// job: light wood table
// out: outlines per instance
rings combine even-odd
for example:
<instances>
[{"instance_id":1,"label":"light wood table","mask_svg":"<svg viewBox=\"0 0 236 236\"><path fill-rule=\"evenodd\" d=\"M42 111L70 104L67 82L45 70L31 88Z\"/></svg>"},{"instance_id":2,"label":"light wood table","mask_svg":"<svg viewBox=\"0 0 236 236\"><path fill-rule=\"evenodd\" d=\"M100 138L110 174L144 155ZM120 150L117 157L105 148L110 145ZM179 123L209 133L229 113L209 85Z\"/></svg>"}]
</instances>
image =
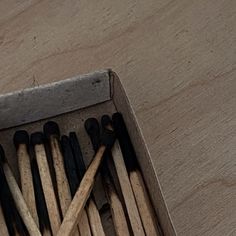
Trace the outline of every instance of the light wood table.
<instances>
[{"instance_id":1,"label":"light wood table","mask_svg":"<svg viewBox=\"0 0 236 236\"><path fill-rule=\"evenodd\" d=\"M98 69L111 68L118 73L123 82L138 118L153 159L167 205L175 228L178 235L194 236L198 235L231 236L236 235L236 0L175 0L118 1L102 0L98 1L74 0L63 1L37 0L1 0L0 6L0 89L2 93L59 80L81 73L91 72ZM4 109L3 103L0 109Z\"/></svg>"}]
</instances>

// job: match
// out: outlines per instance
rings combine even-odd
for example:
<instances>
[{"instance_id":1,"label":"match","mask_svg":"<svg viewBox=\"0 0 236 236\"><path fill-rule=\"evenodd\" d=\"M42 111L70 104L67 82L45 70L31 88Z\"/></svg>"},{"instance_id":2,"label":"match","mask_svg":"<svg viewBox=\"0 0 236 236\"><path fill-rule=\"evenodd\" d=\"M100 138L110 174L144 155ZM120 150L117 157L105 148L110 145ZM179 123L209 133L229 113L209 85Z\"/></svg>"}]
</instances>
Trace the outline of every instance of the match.
<instances>
[{"instance_id":1,"label":"match","mask_svg":"<svg viewBox=\"0 0 236 236\"><path fill-rule=\"evenodd\" d=\"M61 144L64 160L64 164L66 173L70 188L71 195L73 198L79 186L80 181L79 178L78 173L75 162L71 146L70 145L69 139L67 136L63 135L61 138ZM92 235L91 233L87 212L83 208L81 215L81 217L78 223L78 226L81 236L88 236Z\"/></svg>"},{"instance_id":2,"label":"match","mask_svg":"<svg viewBox=\"0 0 236 236\"><path fill-rule=\"evenodd\" d=\"M101 138L101 145L96 153L95 157L94 158L88 168L72 201L68 210L63 220L57 236L70 236L79 220L81 216L82 211L87 201L92 190L97 172L103 158L103 155L106 149L111 149L115 141L115 139L114 132L108 129L105 129Z\"/></svg>"},{"instance_id":3,"label":"match","mask_svg":"<svg viewBox=\"0 0 236 236\"><path fill-rule=\"evenodd\" d=\"M124 161L120 148L119 143L116 141L112 150L112 156L113 160L119 180L119 181L124 199L125 204L130 222L132 230L134 235L138 235L143 236L145 235L141 219L139 213L135 198L129 178L127 170ZM102 117L102 127L106 127L109 126L111 130L112 128L112 124L111 120L109 116L106 115Z\"/></svg>"},{"instance_id":4,"label":"match","mask_svg":"<svg viewBox=\"0 0 236 236\"><path fill-rule=\"evenodd\" d=\"M16 150L17 159L18 161L18 165L20 176L20 181L22 194L29 208L29 210L31 214L34 219L35 223L39 226L38 218L35 199L35 195L33 183L33 179L31 170L30 157L28 152L29 148L29 137L28 133L24 130L20 130L15 132L13 139Z\"/></svg>"},{"instance_id":5,"label":"match","mask_svg":"<svg viewBox=\"0 0 236 236\"><path fill-rule=\"evenodd\" d=\"M108 168L106 164L106 160L110 157L107 151L104 155L105 155L103 165L101 169L102 176L105 187L106 194L109 201L113 220L116 234L117 236L130 235L123 207L116 193L113 185L109 177L108 171L109 172ZM85 128L90 138L94 151L96 152L100 144L100 130L98 121L94 118L91 118L85 121Z\"/></svg>"},{"instance_id":6,"label":"match","mask_svg":"<svg viewBox=\"0 0 236 236\"><path fill-rule=\"evenodd\" d=\"M59 127L57 123L52 121L48 121L50 122L45 123L43 128L45 137L46 137L50 145L51 154L53 162L53 166L55 170L56 177L56 181L59 199L61 211L62 211L63 218L70 204L71 200L70 190L64 167L63 158L61 151L59 142L60 138L60 132Z\"/></svg>"},{"instance_id":7,"label":"match","mask_svg":"<svg viewBox=\"0 0 236 236\"><path fill-rule=\"evenodd\" d=\"M142 175L140 171L135 152L128 133L125 123L121 114L116 112L112 117L114 129L118 139L123 156L129 175L130 182L133 190L138 207L139 212L142 220L146 235L149 236L160 236L161 232L158 226L158 221L148 194Z\"/></svg>"},{"instance_id":8,"label":"match","mask_svg":"<svg viewBox=\"0 0 236 236\"><path fill-rule=\"evenodd\" d=\"M27 236L29 235L27 231L23 222L18 213L13 199L4 174L2 169L0 166L0 184L1 188L0 195L0 199L2 211L5 221L8 233L5 235L21 236L19 235Z\"/></svg>"},{"instance_id":9,"label":"match","mask_svg":"<svg viewBox=\"0 0 236 236\"><path fill-rule=\"evenodd\" d=\"M34 148L35 155L39 171L41 181L46 203L51 226L52 232L53 235L57 235L58 230L59 230L61 223L60 213L59 210L57 203L56 196L54 190L49 168L47 160L47 158L44 146L44 138L43 133L39 132L34 132L36 133L31 134L31 143Z\"/></svg>"},{"instance_id":10,"label":"match","mask_svg":"<svg viewBox=\"0 0 236 236\"><path fill-rule=\"evenodd\" d=\"M52 235L51 230L49 217L48 213L45 199L43 191L42 183L41 183L39 171L35 157L33 156L31 160L31 165L33 180L34 187L35 193L35 197L37 210L39 221L40 230L43 236L50 236Z\"/></svg>"},{"instance_id":11,"label":"match","mask_svg":"<svg viewBox=\"0 0 236 236\"><path fill-rule=\"evenodd\" d=\"M23 197L19 187L13 174L7 162L4 151L1 145L0 146L0 161L3 175L5 176L7 184L9 188L15 203L17 209L27 229L29 234L32 236L41 236L41 234L36 223L35 222Z\"/></svg>"},{"instance_id":12,"label":"match","mask_svg":"<svg viewBox=\"0 0 236 236\"><path fill-rule=\"evenodd\" d=\"M95 202L94 202L93 198L90 197L87 202L87 207L86 207L89 219L92 232L94 236L105 236L105 234L98 209ZM75 163L76 166L80 177L80 181L81 181L86 171L86 168L83 157L79 142L78 140L75 132L70 132L69 137L70 145L71 145L74 157Z\"/></svg>"}]
</instances>

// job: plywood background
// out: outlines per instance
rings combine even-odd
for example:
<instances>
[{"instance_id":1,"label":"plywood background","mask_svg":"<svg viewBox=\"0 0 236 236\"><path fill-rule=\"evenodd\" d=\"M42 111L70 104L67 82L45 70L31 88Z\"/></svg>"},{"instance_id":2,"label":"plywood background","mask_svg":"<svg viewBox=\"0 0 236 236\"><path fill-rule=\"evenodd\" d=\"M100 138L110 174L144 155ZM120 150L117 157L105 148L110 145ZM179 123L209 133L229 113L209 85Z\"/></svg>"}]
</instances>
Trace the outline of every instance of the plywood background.
<instances>
[{"instance_id":1,"label":"plywood background","mask_svg":"<svg viewBox=\"0 0 236 236\"><path fill-rule=\"evenodd\" d=\"M41 0L0 0L0 87L1 93L35 86L103 68L112 68L121 78L137 115L156 167L166 202L178 235L236 236L236 86L236 0L147 0L143 1L77 0L59 1Z\"/></svg>"}]
</instances>

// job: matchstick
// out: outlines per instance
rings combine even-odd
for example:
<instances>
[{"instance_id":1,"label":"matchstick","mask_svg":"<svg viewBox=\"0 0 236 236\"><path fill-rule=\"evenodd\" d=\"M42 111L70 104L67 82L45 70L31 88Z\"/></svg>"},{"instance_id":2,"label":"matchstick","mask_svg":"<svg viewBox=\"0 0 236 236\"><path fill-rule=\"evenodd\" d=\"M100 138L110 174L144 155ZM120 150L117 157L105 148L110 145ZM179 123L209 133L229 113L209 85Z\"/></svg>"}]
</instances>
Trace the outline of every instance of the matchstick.
<instances>
[{"instance_id":1,"label":"matchstick","mask_svg":"<svg viewBox=\"0 0 236 236\"><path fill-rule=\"evenodd\" d=\"M50 148L53 161L53 166L55 170L56 177L56 181L59 199L62 215L64 216L70 204L71 200L70 190L64 167L63 158L60 148L59 140L60 138L60 132L59 127L57 123L52 121L48 121L50 122L45 123L43 129L44 129L44 133L48 140L50 144Z\"/></svg>"},{"instance_id":2,"label":"matchstick","mask_svg":"<svg viewBox=\"0 0 236 236\"><path fill-rule=\"evenodd\" d=\"M0 166L0 184L1 188L0 195L0 199L2 210L5 220L9 235L12 236L27 236L29 235L26 228L21 219L18 213L13 199L4 174L2 169Z\"/></svg>"},{"instance_id":3,"label":"matchstick","mask_svg":"<svg viewBox=\"0 0 236 236\"><path fill-rule=\"evenodd\" d=\"M27 203L29 210L36 224L39 226L37 211L36 206L34 189L33 182L32 171L31 173L30 157L28 152L29 148L29 137L28 133L24 130L20 130L15 132L13 140L15 145L17 157L20 176L21 190L26 203Z\"/></svg>"},{"instance_id":4,"label":"matchstick","mask_svg":"<svg viewBox=\"0 0 236 236\"><path fill-rule=\"evenodd\" d=\"M0 207L0 235L5 236L9 236L8 230L7 227L4 216L3 214L1 204Z\"/></svg>"},{"instance_id":5,"label":"matchstick","mask_svg":"<svg viewBox=\"0 0 236 236\"><path fill-rule=\"evenodd\" d=\"M112 118L113 120L114 129L118 139L124 159L129 175L129 177L135 197L138 207L142 222L147 236L157 236L161 235L161 231L159 227L156 215L153 207L147 190L141 173L139 169L139 164L138 166L136 155L132 144L125 124L122 115L119 113L115 113Z\"/></svg>"},{"instance_id":6,"label":"matchstick","mask_svg":"<svg viewBox=\"0 0 236 236\"><path fill-rule=\"evenodd\" d=\"M71 195L73 198L79 186L79 178L74 158L71 146L70 145L69 138L66 136L64 134L61 138L61 144L64 160L64 164L66 173L70 187ZM79 221L78 226L81 236L90 236L91 232L88 218L87 213L84 208L82 212L81 217Z\"/></svg>"},{"instance_id":7,"label":"matchstick","mask_svg":"<svg viewBox=\"0 0 236 236\"><path fill-rule=\"evenodd\" d=\"M43 191L42 183L41 183L39 171L35 157L32 155L31 163L31 167L32 171L33 181L35 193L36 204L39 221L40 230L43 236L50 236L52 235L51 231L50 222L47 209L46 203Z\"/></svg>"},{"instance_id":8,"label":"matchstick","mask_svg":"<svg viewBox=\"0 0 236 236\"><path fill-rule=\"evenodd\" d=\"M94 201L93 198L89 198L88 201L86 210L87 210L88 215L91 228L93 235L94 236L105 236L105 234L101 220L100 214ZM73 156L74 154L75 165L76 165L79 176L79 182L82 179L86 171L86 167L84 162L83 157L79 143L75 132L70 132L69 136L69 140L72 148Z\"/></svg>"},{"instance_id":9,"label":"matchstick","mask_svg":"<svg viewBox=\"0 0 236 236\"><path fill-rule=\"evenodd\" d=\"M41 236L41 234L36 223L31 215L27 205L23 197L18 185L12 172L6 160L4 151L1 145L0 146L0 158L1 166L11 193L18 211L30 235L35 236Z\"/></svg>"},{"instance_id":10,"label":"matchstick","mask_svg":"<svg viewBox=\"0 0 236 236\"><path fill-rule=\"evenodd\" d=\"M112 150L112 156L116 170L124 199L125 203L132 230L135 236L138 235L143 236L145 235L141 219L139 213L135 198L129 178L124 161L120 148L119 143L116 141ZM102 127L109 126L112 128L112 124L111 120L109 116L106 115L102 117Z\"/></svg>"},{"instance_id":11,"label":"matchstick","mask_svg":"<svg viewBox=\"0 0 236 236\"><path fill-rule=\"evenodd\" d=\"M102 136L102 140L101 145L98 150L93 160L89 166L85 174L75 195L65 216L62 223L57 235L58 236L69 236L71 235L81 216L82 211L92 190L97 172L103 158L103 155L106 149L111 149L114 143L115 139L114 132L110 130L105 130Z\"/></svg>"},{"instance_id":12,"label":"matchstick","mask_svg":"<svg viewBox=\"0 0 236 236\"><path fill-rule=\"evenodd\" d=\"M87 207L88 217L89 215L89 220L91 225L91 229L93 234L93 236L105 236L105 234L101 220L101 218L99 212L95 203L93 199L91 197L88 201Z\"/></svg>"},{"instance_id":13,"label":"matchstick","mask_svg":"<svg viewBox=\"0 0 236 236\"><path fill-rule=\"evenodd\" d=\"M53 187L52 178L51 180L50 172L45 151L44 144L44 138L43 133L39 132L34 132L36 133L31 134L31 143L34 148L36 159L39 170L40 177L42 184L44 194L46 203L51 226L52 232L53 235L57 235L58 230L59 230L61 224L61 220L59 210L56 199L56 196Z\"/></svg>"},{"instance_id":14,"label":"matchstick","mask_svg":"<svg viewBox=\"0 0 236 236\"><path fill-rule=\"evenodd\" d=\"M105 159L102 166L101 171L107 197L109 201L115 230L117 236L130 235L123 207L116 193L113 185L109 177L109 171L105 161L109 158L110 158L108 152L107 152L103 155L105 155ZM90 138L94 151L96 152L100 144L100 130L98 121L94 118L89 118L85 123L85 128Z\"/></svg>"}]
</instances>

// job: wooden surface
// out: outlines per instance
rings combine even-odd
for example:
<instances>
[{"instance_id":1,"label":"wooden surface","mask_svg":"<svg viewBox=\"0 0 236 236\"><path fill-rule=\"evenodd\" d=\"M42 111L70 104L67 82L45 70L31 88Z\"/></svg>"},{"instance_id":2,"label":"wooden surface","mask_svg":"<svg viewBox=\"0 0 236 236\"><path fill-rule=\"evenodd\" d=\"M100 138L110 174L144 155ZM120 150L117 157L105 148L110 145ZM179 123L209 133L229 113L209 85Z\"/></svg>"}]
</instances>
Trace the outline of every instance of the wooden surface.
<instances>
[{"instance_id":1,"label":"wooden surface","mask_svg":"<svg viewBox=\"0 0 236 236\"><path fill-rule=\"evenodd\" d=\"M103 68L112 68L121 78L138 118L148 145L171 217L178 235L232 236L236 234L236 184L236 167L235 163L236 149L236 79L236 0L180 0L176 0L118 1L103 0L99 1L77 1L1 0L0 5L0 64L1 78L0 83L1 93L35 86Z\"/></svg>"}]
</instances>

